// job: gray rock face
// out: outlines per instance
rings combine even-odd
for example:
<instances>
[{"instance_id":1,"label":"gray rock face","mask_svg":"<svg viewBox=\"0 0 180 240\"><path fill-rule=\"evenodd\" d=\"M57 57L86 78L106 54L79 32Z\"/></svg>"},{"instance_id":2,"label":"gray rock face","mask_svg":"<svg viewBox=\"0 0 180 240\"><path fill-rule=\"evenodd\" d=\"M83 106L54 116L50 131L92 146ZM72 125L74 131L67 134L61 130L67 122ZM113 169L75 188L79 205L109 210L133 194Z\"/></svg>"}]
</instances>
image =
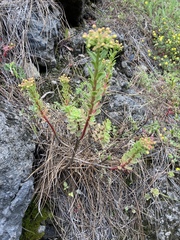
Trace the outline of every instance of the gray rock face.
<instances>
[{"instance_id":1,"label":"gray rock face","mask_svg":"<svg viewBox=\"0 0 180 240\"><path fill-rule=\"evenodd\" d=\"M39 65L44 66L55 66L56 62L54 50L55 48L55 43L60 36L60 18L62 17L58 9L56 9L48 14L48 16L44 16L44 20L43 17L34 12L31 16L29 27L27 35L31 50L32 50L33 55L38 62Z\"/></svg>"},{"instance_id":2,"label":"gray rock face","mask_svg":"<svg viewBox=\"0 0 180 240\"><path fill-rule=\"evenodd\" d=\"M16 47L11 53L17 56L21 56L18 62L22 64L24 58L28 59L33 59L37 65L44 66L53 66L56 64L55 53L55 48L56 42L62 38L62 28L61 24L62 16L62 9L57 5L56 5L54 0L44 1L35 0L29 1L20 0L16 1L11 1L11 5L7 0L2 0L0 3L0 12L3 14L0 14L0 26L3 25L3 28L0 28L0 34L3 40L8 42L10 38L15 43ZM6 24L2 25L4 21Z\"/></svg>"},{"instance_id":3,"label":"gray rock face","mask_svg":"<svg viewBox=\"0 0 180 240\"><path fill-rule=\"evenodd\" d=\"M30 174L32 165L34 144L30 143L31 136L30 132L22 125L22 120L9 105L7 102L3 101L0 96L0 240L18 240L20 236L22 228L22 219L27 207L31 200L33 191L33 178L26 180Z\"/></svg>"},{"instance_id":4,"label":"gray rock face","mask_svg":"<svg viewBox=\"0 0 180 240\"><path fill-rule=\"evenodd\" d=\"M143 121L146 115L145 114L145 110L146 109L142 108L142 99L137 97L132 97L127 94L126 95L122 93L118 93L111 96L109 101L110 102L106 104L105 103L104 108L108 113L110 117L120 123L128 116L130 116L131 117L133 121Z\"/></svg>"},{"instance_id":5,"label":"gray rock face","mask_svg":"<svg viewBox=\"0 0 180 240\"><path fill-rule=\"evenodd\" d=\"M147 214L148 222L150 226L147 232L148 235L147 240L151 240L155 239L162 240L179 240L180 238L180 230L179 226L180 220L180 183L180 177L178 173L173 178L169 178L166 176L161 177L158 182L158 185L157 185L160 190L160 192L164 194L164 200L162 196L162 198L158 206L152 203L150 205L147 209Z\"/></svg>"}]
</instances>

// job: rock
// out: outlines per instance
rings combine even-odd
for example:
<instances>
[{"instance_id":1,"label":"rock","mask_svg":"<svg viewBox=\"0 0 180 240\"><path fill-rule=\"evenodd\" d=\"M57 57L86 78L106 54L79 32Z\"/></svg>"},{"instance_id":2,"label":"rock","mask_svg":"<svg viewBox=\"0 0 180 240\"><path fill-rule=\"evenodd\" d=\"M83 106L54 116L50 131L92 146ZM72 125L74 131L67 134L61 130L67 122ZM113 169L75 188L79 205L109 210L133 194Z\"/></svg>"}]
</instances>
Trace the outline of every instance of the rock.
<instances>
[{"instance_id":1,"label":"rock","mask_svg":"<svg viewBox=\"0 0 180 240\"><path fill-rule=\"evenodd\" d=\"M124 94L123 92L115 94L114 94L110 96L109 103L103 105L105 106L103 107L110 117L117 122L122 123L124 119L128 116L131 116L133 121L140 121L144 120L145 116L145 110L142 106L142 104L143 100L139 97L133 97L127 94L128 93ZM127 87L125 86L127 85L123 86L121 87Z\"/></svg>"},{"instance_id":2,"label":"rock","mask_svg":"<svg viewBox=\"0 0 180 240\"><path fill-rule=\"evenodd\" d=\"M31 200L33 192L33 178L26 179L30 176L32 166L34 145L31 141L31 135L29 131L23 123L23 119L20 118L12 107L5 101L0 97L0 240L18 240L20 236L22 228L22 219L27 207Z\"/></svg>"},{"instance_id":3,"label":"rock","mask_svg":"<svg viewBox=\"0 0 180 240\"><path fill-rule=\"evenodd\" d=\"M23 68L27 77L27 78L31 78L32 77L36 79L40 78L40 74L39 72L33 63L31 62L27 63L29 62L27 62L25 63Z\"/></svg>"},{"instance_id":4,"label":"rock","mask_svg":"<svg viewBox=\"0 0 180 240\"><path fill-rule=\"evenodd\" d=\"M45 224L46 224L45 233L43 237L42 236L41 240L50 240L48 239L55 240L62 240L62 239L59 235L58 231L57 230L52 222L53 221L47 220L46 219Z\"/></svg>"},{"instance_id":5,"label":"rock","mask_svg":"<svg viewBox=\"0 0 180 240\"><path fill-rule=\"evenodd\" d=\"M133 76L133 71L130 65L130 62L126 61L122 61L121 64L123 74L124 72L126 76L130 78Z\"/></svg>"},{"instance_id":6,"label":"rock","mask_svg":"<svg viewBox=\"0 0 180 240\"><path fill-rule=\"evenodd\" d=\"M180 197L179 192L180 194L180 177L179 173L172 178L168 178L166 174L162 177L160 177L157 183L157 186L160 192L164 194L164 199L163 196L159 202L158 209L156 208L154 204L150 203L150 204L147 208L147 221L149 222L150 226L149 228L147 240L153 240L154 233L156 232L159 240L176 240L180 239L180 230L179 226L180 214L180 203L179 201Z\"/></svg>"},{"instance_id":7,"label":"rock","mask_svg":"<svg viewBox=\"0 0 180 240\"><path fill-rule=\"evenodd\" d=\"M37 60L39 65L42 66L55 66L56 64L55 53L54 54L55 43L60 36L60 18L62 17L60 12L57 8L56 11L49 12L48 16L44 16L43 20L43 16L39 16L38 13L32 13L31 18L29 23L29 27L27 35L30 47L32 50L33 57Z\"/></svg>"},{"instance_id":8,"label":"rock","mask_svg":"<svg viewBox=\"0 0 180 240\"><path fill-rule=\"evenodd\" d=\"M84 31L79 31L73 28L73 29L70 30L70 35L72 36L69 43L70 43L70 47L72 48L72 51L73 57L79 56L77 55L81 54L85 52L85 42L82 36L83 36Z\"/></svg>"},{"instance_id":9,"label":"rock","mask_svg":"<svg viewBox=\"0 0 180 240\"><path fill-rule=\"evenodd\" d=\"M110 90L113 92L126 92L128 88L129 83L126 76L124 75L126 74L121 73L119 69L120 68L115 68L113 71L113 75L111 79L110 80Z\"/></svg>"},{"instance_id":10,"label":"rock","mask_svg":"<svg viewBox=\"0 0 180 240\"><path fill-rule=\"evenodd\" d=\"M53 0L45 1L40 1L32 0L30 5L29 1L24 2L23 0L15 1L11 1L10 5L8 1L4 0L5 1L0 1L0 9L1 13L4 12L0 16L0 26L3 25L4 26L2 29L0 28L0 33L1 37L5 42L9 42L9 38L15 46L12 52L12 59L19 57L20 64L22 64L21 61L33 59L34 63L43 67L54 66L56 63L54 48L57 41L62 38L62 33L61 20L63 16L62 10ZM4 25L3 22L7 23Z\"/></svg>"},{"instance_id":11,"label":"rock","mask_svg":"<svg viewBox=\"0 0 180 240\"><path fill-rule=\"evenodd\" d=\"M161 212L158 220L154 217L154 219L150 220L149 221L149 228L147 232L147 240L159 239L160 240L176 240L180 239L179 221L180 217L179 214L180 204L176 203L168 204L162 201L160 203L162 207L166 207L165 208L161 208ZM156 231L157 235L156 237L155 233ZM154 214L155 216L155 211Z\"/></svg>"}]
</instances>

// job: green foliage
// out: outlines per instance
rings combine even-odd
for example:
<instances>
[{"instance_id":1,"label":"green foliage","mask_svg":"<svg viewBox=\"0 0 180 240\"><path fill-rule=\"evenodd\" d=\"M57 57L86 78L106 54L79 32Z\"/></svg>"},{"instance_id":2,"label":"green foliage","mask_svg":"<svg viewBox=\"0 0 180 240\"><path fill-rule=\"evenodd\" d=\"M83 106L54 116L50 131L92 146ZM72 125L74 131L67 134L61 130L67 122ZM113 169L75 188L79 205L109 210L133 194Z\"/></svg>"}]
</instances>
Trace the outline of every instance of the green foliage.
<instances>
[{"instance_id":1,"label":"green foliage","mask_svg":"<svg viewBox=\"0 0 180 240\"><path fill-rule=\"evenodd\" d=\"M110 120L106 120L101 124L96 124L96 116L101 112L101 104L103 96L105 95L109 85L109 81L111 77L116 56L123 49L122 45L116 39L115 41L116 35L111 34L110 28L97 28L93 24L93 29L83 35L86 42L87 51L91 61L88 67L90 77L87 79L76 89L74 94L71 93L70 78L64 75L59 78L61 85L60 95L61 105L57 103L54 105L64 111L68 120L68 128L72 134L75 134L77 138L71 161L72 162L80 142L88 131L90 126L93 126L94 132L94 136L104 147L110 140L111 123ZM61 142L58 137L54 128L49 121L46 115L46 108L37 91L34 78L30 78L28 79L24 79L20 85L19 85L22 90L26 91L33 104L34 111L48 123L55 135L57 139Z\"/></svg>"},{"instance_id":2,"label":"green foliage","mask_svg":"<svg viewBox=\"0 0 180 240\"><path fill-rule=\"evenodd\" d=\"M10 72L15 78L16 76L16 78L21 80L25 78L25 74L23 69L21 67L17 66L15 62L10 62L12 63L8 63L4 64L4 68L5 70Z\"/></svg>"},{"instance_id":3,"label":"green foliage","mask_svg":"<svg viewBox=\"0 0 180 240\"><path fill-rule=\"evenodd\" d=\"M121 0L120 2L122 9L126 9L118 15L119 20L123 22L128 16L126 17L127 12L132 11L138 20L137 24L144 28L144 19L150 28L152 26L152 32L153 42L155 47L155 51L152 51L149 49L148 55L158 62L161 67L166 70L179 69L180 57L180 0L139 0L139 1L133 0ZM120 3L117 1L110 1L109 5L111 10L116 9L116 5ZM111 18L109 15L107 19Z\"/></svg>"},{"instance_id":4,"label":"green foliage","mask_svg":"<svg viewBox=\"0 0 180 240\"><path fill-rule=\"evenodd\" d=\"M112 129L111 122L109 119L106 119L101 125L100 123L96 124L96 125L92 135L95 141L99 141L102 147L105 147L110 141L110 133Z\"/></svg>"},{"instance_id":5,"label":"green foliage","mask_svg":"<svg viewBox=\"0 0 180 240\"><path fill-rule=\"evenodd\" d=\"M179 26L180 20L180 4L178 0L165 1L163 0L156 1L145 1L144 4L146 10L151 19L153 28L152 35L153 35L155 50L156 48L156 52L154 55L149 49L148 55L153 57L153 59L158 61L160 66L161 66L165 69L171 69L178 68L180 61L180 24Z\"/></svg>"},{"instance_id":6,"label":"green foliage","mask_svg":"<svg viewBox=\"0 0 180 240\"><path fill-rule=\"evenodd\" d=\"M26 91L26 92L28 95L33 104L32 110L33 110L35 114L39 115L42 119L46 121L49 126L54 134L54 135L59 142L61 142L61 141L57 135L55 130L53 126L50 122L47 116L47 109L45 105L40 97L40 96L37 90L34 78L29 78L27 79L23 79L22 83L18 85L20 86L21 90Z\"/></svg>"},{"instance_id":7,"label":"green foliage","mask_svg":"<svg viewBox=\"0 0 180 240\"><path fill-rule=\"evenodd\" d=\"M178 125L176 124L171 124L171 125L168 130L167 128L164 132L163 130L163 135L161 132L159 135L162 141L168 145L168 147L170 147L175 150L176 148L176 153L175 155L175 151L173 155L171 154L169 154L169 158L171 162L171 163L175 163L177 161L178 157L180 150L179 152L180 146L180 129Z\"/></svg>"},{"instance_id":8,"label":"green foliage","mask_svg":"<svg viewBox=\"0 0 180 240\"><path fill-rule=\"evenodd\" d=\"M174 171L169 171L168 173L168 177L171 178L173 178L175 176Z\"/></svg>"},{"instance_id":9,"label":"green foliage","mask_svg":"<svg viewBox=\"0 0 180 240\"><path fill-rule=\"evenodd\" d=\"M178 67L178 66L180 62L180 30L176 32L174 29L170 29L168 24L165 21L158 30L154 31L153 32L154 45L156 50L156 55L152 55L154 54L150 51L149 50L148 55L153 57L153 59L158 61L159 62L159 66L161 66L165 69L169 69L168 70L172 68Z\"/></svg>"},{"instance_id":10,"label":"green foliage","mask_svg":"<svg viewBox=\"0 0 180 240\"><path fill-rule=\"evenodd\" d=\"M157 0L145 1L144 0L140 1L144 4L144 7L152 21L153 27L160 27L167 18L168 20L169 27L172 27L172 25L175 29L179 27L179 25L178 25L180 17L179 1L177 0ZM174 23L178 23L177 24L174 26Z\"/></svg>"},{"instance_id":11,"label":"green foliage","mask_svg":"<svg viewBox=\"0 0 180 240\"><path fill-rule=\"evenodd\" d=\"M174 110L174 114L177 115L179 114L180 104L180 90L179 77L179 73L178 71L174 71L169 73L168 72L164 74L165 83L163 93L164 91L164 94L169 101L173 110Z\"/></svg>"},{"instance_id":12,"label":"green foliage","mask_svg":"<svg viewBox=\"0 0 180 240\"><path fill-rule=\"evenodd\" d=\"M118 167L119 170L132 170L132 165L136 164L143 154L149 154L149 150L150 150L154 147L152 146L156 143L152 139L148 137L145 137L135 142L130 150L124 153L120 161L120 165Z\"/></svg>"},{"instance_id":13,"label":"green foliage","mask_svg":"<svg viewBox=\"0 0 180 240\"><path fill-rule=\"evenodd\" d=\"M168 73L168 72L164 74L165 81L167 85L170 89L171 91L172 89L174 93L177 89L177 93L179 93L180 89L179 80L179 74L178 72L174 72Z\"/></svg>"},{"instance_id":14,"label":"green foliage","mask_svg":"<svg viewBox=\"0 0 180 240\"><path fill-rule=\"evenodd\" d=\"M145 197L146 201L149 201L150 199L159 197L160 193L158 188L151 188L150 193L146 193L144 197ZM166 195L160 194L164 196Z\"/></svg>"},{"instance_id":15,"label":"green foliage","mask_svg":"<svg viewBox=\"0 0 180 240\"><path fill-rule=\"evenodd\" d=\"M149 74L144 70L143 69L139 69L138 76L137 75L138 79L138 84L140 87L144 87L146 90L147 91L151 92L154 84L157 80L155 78L153 73L149 73Z\"/></svg>"},{"instance_id":16,"label":"green foliage","mask_svg":"<svg viewBox=\"0 0 180 240\"><path fill-rule=\"evenodd\" d=\"M69 186L67 182L65 180L63 183L63 187L64 191L67 191L69 188ZM74 197L74 193L72 192L68 192L68 196L73 198Z\"/></svg>"},{"instance_id":17,"label":"green foliage","mask_svg":"<svg viewBox=\"0 0 180 240\"><path fill-rule=\"evenodd\" d=\"M153 122L145 127L145 128L149 135L150 134L151 135L158 134L160 129L160 124L157 120L153 120L155 121Z\"/></svg>"},{"instance_id":18,"label":"green foliage","mask_svg":"<svg viewBox=\"0 0 180 240\"><path fill-rule=\"evenodd\" d=\"M41 210L41 215L38 211L38 209L34 201L32 201L25 213L22 224L23 230L22 228L22 233L20 239L21 240L38 240L42 238L44 234L44 232L38 232L39 228L44 221L52 217L52 215L48 209L49 208L45 207Z\"/></svg>"},{"instance_id":19,"label":"green foliage","mask_svg":"<svg viewBox=\"0 0 180 240\"><path fill-rule=\"evenodd\" d=\"M70 86L69 84L70 78L64 75L62 75L59 79L62 86L61 95L62 93L61 102L62 100L62 105L66 105L65 106L69 104L70 102Z\"/></svg>"},{"instance_id":20,"label":"green foliage","mask_svg":"<svg viewBox=\"0 0 180 240\"><path fill-rule=\"evenodd\" d=\"M105 50L103 49L110 50L112 49L114 54L115 55L122 50L122 44L118 44L120 43L116 40L113 40L117 37L116 35L112 35L111 32L110 28L97 28L96 25L93 25L93 29L88 32L90 33L84 33L83 38L87 39L86 40L86 43L87 49L92 49L93 52L102 52Z\"/></svg>"},{"instance_id":21,"label":"green foliage","mask_svg":"<svg viewBox=\"0 0 180 240\"><path fill-rule=\"evenodd\" d=\"M125 212L128 212L130 210L134 215L136 212L135 207L133 205L127 206L129 205L125 206L125 209L124 207Z\"/></svg>"},{"instance_id":22,"label":"green foliage","mask_svg":"<svg viewBox=\"0 0 180 240\"><path fill-rule=\"evenodd\" d=\"M165 199L169 198L167 199L176 200L171 197L167 195L160 192L158 188L151 188L150 192L145 194L144 196L147 202L148 201L151 199L156 199L160 196L164 198L164 199L167 198ZM172 172L169 174L172 175ZM174 176L170 176L168 177L172 177Z\"/></svg>"},{"instance_id":23,"label":"green foliage","mask_svg":"<svg viewBox=\"0 0 180 240\"><path fill-rule=\"evenodd\" d=\"M160 193L159 190L160 189L155 188L151 188L151 192L153 196L154 197L158 197Z\"/></svg>"},{"instance_id":24,"label":"green foliage","mask_svg":"<svg viewBox=\"0 0 180 240\"><path fill-rule=\"evenodd\" d=\"M44 104L43 102L40 98L40 96L37 90L34 78L29 78L27 79L23 79L22 83L18 85L22 90L26 91L29 97L33 104L33 108L32 109L35 113L41 115L39 116L43 116L45 113L45 109L46 109Z\"/></svg>"},{"instance_id":25,"label":"green foliage","mask_svg":"<svg viewBox=\"0 0 180 240\"><path fill-rule=\"evenodd\" d=\"M90 126L95 124L95 116L100 113L101 103L102 98L106 93L109 84L109 80L112 75L112 70L115 63L115 58L118 52L122 51L122 45L115 39L117 35L112 35L109 28L97 28L93 24L93 29L83 35L83 37L86 41L87 52L90 57L91 61L88 67L90 76L89 79L85 80L75 92L74 97L70 96L70 92L69 79L65 76L61 76L60 79L62 86L61 94L62 96L62 110L66 113L68 120L68 127L72 133L76 133L80 140L84 137ZM102 124L101 131L98 130L100 135L99 138L102 145L109 140L109 134L110 124L108 120ZM104 134L102 134L102 129L104 130Z\"/></svg>"},{"instance_id":26,"label":"green foliage","mask_svg":"<svg viewBox=\"0 0 180 240\"><path fill-rule=\"evenodd\" d=\"M74 133L79 137L86 120L86 118L84 110L80 108L78 108L72 105L67 105L69 106L62 106L61 109L65 112L68 119L68 128L72 134ZM92 119L91 120L92 122Z\"/></svg>"},{"instance_id":27,"label":"green foliage","mask_svg":"<svg viewBox=\"0 0 180 240\"><path fill-rule=\"evenodd\" d=\"M65 191L68 189L69 189L68 183L65 181L63 183L64 192Z\"/></svg>"}]
</instances>

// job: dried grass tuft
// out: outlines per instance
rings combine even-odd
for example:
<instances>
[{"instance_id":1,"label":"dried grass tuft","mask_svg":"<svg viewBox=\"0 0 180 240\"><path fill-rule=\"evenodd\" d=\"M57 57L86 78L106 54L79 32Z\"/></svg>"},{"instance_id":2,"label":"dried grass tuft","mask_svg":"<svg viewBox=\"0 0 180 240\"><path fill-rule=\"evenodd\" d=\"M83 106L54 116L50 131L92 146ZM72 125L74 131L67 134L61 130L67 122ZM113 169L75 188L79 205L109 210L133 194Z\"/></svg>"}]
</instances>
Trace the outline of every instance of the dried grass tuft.
<instances>
[{"instance_id":1,"label":"dried grass tuft","mask_svg":"<svg viewBox=\"0 0 180 240\"><path fill-rule=\"evenodd\" d=\"M58 226L59 235L63 240L77 239L81 240L112 239L130 239L134 240L139 239L146 239L146 230L148 227L147 219L152 220L158 223L159 219L159 215L162 209L159 199L151 199L151 208L145 198L145 194L150 193L151 188L161 187L161 180L166 174L168 160L163 148L158 148L147 158L142 158L130 173L119 171L110 170L109 166L117 166L128 139L120 139L113 142L105 151L97 151L95 145L89 145L89 141L88 137L81 145L72 164L68 167L68 163L72 155L75 142L75 137L71 136L68 131L65 120L61 114L56 112L56 118L53 123L58 132L61 136L65 144L60 146L54 138L51 132L47 128L46 136L46 140L49 144L42 143L42 147L46 149L44 157L40 158L42 162L35 170L35 175L37 178L36 191L39 201L39 211L46 201L50 202L55 218L56 226ZM154 216L152 212L152 205L154 207L156 215ZM102 162L101 156L103 153L106 160ZM109 153L113 155L112 159L108 160ZM53 120L53 112L51 115Z\"/></svg>"},{"instance_id":2,"label":"dried grass tuft","mask_svg":"<svg viewBox=\"0 0 180 240\"><path fill-rule=\"evenodd\" d=\"M0 34L1 38L0 45L1 50L5 46L12 44L15 46L10 53L10 54L2 59L8 62L14 61L17 64L23 66L27 62L31 62L35 53L34 54L34 49L31 49L28 36L28 31L32 16L36 16L38 19L42 19L45 28L46 24L51 25L52 15L55 20L57 17L57 9L60 13L59 20L63 25L63 12L61 8L52 0L47 1L39 0L15 0L10 2L6 0L2 0L0 3ZM51 32L49 32L49 36L45 36L48 38L51 36Z\"/></svg>"}]
</instances>

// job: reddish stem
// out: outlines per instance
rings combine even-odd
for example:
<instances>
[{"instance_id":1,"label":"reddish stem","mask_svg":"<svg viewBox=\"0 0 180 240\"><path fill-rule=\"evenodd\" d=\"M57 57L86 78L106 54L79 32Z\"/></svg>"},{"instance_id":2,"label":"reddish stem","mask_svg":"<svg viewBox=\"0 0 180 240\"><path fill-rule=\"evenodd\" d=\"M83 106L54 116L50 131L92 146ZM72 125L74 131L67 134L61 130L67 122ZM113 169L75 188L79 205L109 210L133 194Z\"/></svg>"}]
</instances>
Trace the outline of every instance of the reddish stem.
<instances>
[{"instance_id":1,"label":"reddish stem","mask_svg":"<svg viewBox=\"0 0 180 240\"><path fill-rule=\"evenodd\" d=\"M130 158L128 159L129 160L124 163L122 163L118 166L111 167L110 170L116 170L120 168L123 170L127 170L126 167L127 166L130 164L133 159L135 154Z\"/></svg>"},{"instance_id":2,"label":"reddish stem","mask_svg":"<svg viewBox=\"0 0 180 240\"><path fill-rule=\"evenodd\" d=\"M99 53L97 53L96 60L96 65L94 75L94 79L92 91L91 98L91 108L89 109L88 116L86 120L86 122L83 129L80 139L81 140L83 139L87 129L89 125L90 117L91 119L92 114L95 114L96 110L95 108L94 110L95 101L95 97L93 93L96 92L97 84L97 79L98 81L97 76L98 72L99 60Z\"/></svg>"},{"instance_id":3,"label":"reddish stem","mask_svg":"<svg viewBox=\"0 0 180 240\"><path fill-rule=\"evenodd\" d=\"M39 111L41 116L47 123L51 129L54 135L59 142L61 142L57 135L57 134L53 126L50 122L46 115L45 116L44 112L41 107L38 100L36 98L33 92L32 94L34 97L35 102L38 108L38 112Z\"/></svg>"}]
</instances>

